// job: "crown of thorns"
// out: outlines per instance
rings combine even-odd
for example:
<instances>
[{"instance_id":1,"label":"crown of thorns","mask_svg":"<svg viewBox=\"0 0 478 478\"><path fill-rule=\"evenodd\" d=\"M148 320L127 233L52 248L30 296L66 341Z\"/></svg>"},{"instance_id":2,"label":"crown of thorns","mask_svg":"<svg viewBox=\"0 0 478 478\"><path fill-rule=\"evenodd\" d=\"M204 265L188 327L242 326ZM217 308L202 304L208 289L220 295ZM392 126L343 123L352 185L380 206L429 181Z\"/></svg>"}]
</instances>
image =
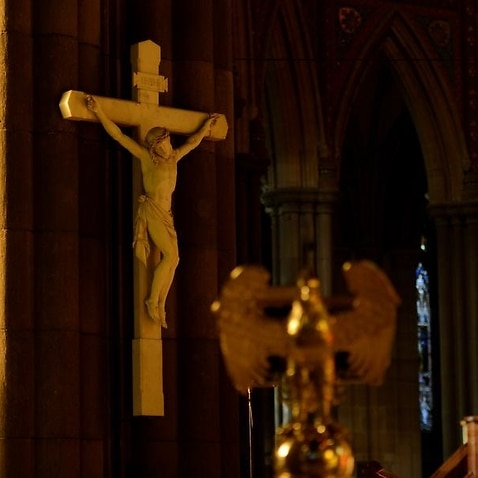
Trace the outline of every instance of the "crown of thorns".
<instances>
[{"instance_id":1,"label":"crown of thorns","mask_svg":"<svg viewBox=\"0 0 478 478\"><path fill-rule=\"evenodd\" d=\"M166 128L158 127L154 127L147 133L146 138L146 142L150 147L154 144L162 141L169 137L169 132Z\"/></svg>"}]
</instances>

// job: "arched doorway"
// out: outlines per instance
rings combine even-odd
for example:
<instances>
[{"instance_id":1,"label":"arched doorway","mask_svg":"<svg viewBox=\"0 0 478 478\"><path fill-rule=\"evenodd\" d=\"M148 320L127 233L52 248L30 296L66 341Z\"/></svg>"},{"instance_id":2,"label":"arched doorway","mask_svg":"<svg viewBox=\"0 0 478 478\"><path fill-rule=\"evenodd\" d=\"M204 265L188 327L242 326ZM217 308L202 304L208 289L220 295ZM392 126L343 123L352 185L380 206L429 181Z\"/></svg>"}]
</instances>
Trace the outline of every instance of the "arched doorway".
<instances>
[{"instance_id":1,"label":"arched doorway","mask_svg":"<svg viewBox=\"0 0 478 478\"><path fill-rule=\"evenodd\" d=\"M419 418L417 323L415 289L415 270L420 257L421 235L430 234L428 212L428 187L423 154L415 126L389 61L385 55L381 55L369 67L357 92L345 131L340 170L340 197L337 208L334 253L338 263L351 259L369 258L385 268L400 292L402 299L398 320L392 363L387 374L386 383L378 389L356 385L350 386L339 410L339 416L352 430L358 468L362 462L376 459L400 476L429 476L441 463L440 409L434 407L435 427L427 432L420 431ZM438 324L435 320L433 330L437 332ZM434 244L431 236L428 243ZM335 290L342 286L336 283Z\"/></svg>"}]
</instances>

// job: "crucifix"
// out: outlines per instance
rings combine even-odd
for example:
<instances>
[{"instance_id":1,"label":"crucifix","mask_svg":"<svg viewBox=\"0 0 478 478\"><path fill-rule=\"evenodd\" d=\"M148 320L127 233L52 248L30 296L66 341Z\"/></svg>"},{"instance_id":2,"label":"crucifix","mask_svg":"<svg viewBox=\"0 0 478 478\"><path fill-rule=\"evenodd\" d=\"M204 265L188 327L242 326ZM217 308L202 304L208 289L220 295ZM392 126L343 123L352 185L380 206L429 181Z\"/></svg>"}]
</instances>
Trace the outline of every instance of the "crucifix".
<instances>
[{"instance_id":1,"label":"crucifix","mask_svg":"<svg viewBox=\"0 0 478 478\"><path fill-rule=\"evenodd\" d=\"M202 139L217 141L226 137L228 127L225 115L183 110L159 105L159 93L167 91L168 83L166 78L158 74L160 59L160 47L149 40L131 46L131 59L133 70L133 101L88 95L83 92L71 90L64 93L59 104L63 118L70 120L101 122L108 133L140 161L134 161L133 184L135 199L140 198L135 221L135 252L140 261L134 261L134 336L132 348L133 372L133 414L139 416L164 416L161 326L166 327L164 303L177 265L177 241L170 209L171 197L176 183L176 164L179 159L199 144ZM189 136L183 144L174 150L169 140L169 133ZM128 138L118 126L134 127L136 131L135 138ZM149 254L151 245L155 246Z\"/></svg>"}]
</instances>

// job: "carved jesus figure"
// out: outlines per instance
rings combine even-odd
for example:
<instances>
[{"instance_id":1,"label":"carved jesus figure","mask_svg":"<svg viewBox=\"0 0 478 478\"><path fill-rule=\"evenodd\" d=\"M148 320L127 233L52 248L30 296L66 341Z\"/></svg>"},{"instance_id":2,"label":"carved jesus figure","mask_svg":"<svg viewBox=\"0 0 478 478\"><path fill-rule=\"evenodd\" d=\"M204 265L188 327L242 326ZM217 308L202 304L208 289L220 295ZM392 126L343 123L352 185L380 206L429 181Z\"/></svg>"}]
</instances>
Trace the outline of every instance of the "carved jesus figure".
<instances>
[{"instance_id":1,"label":"carved jesus figure","mask_svg":"<svg viewBox=\"0 0 478 478\"><path fill-rule=\"evenodd\" d=\"M184 143L175 149L171 145L169 133L164 127L153 127L146 135L143 146L124 133L104 112L93 96L86 95L86 107L94 113L109 135L140 161L144 194L140 196L135 224L134 247L136 256L146 267L150 249L150 239L160 252L159 262L155 267L149 295L145 301L149 316L163 327L167 328L165 309L166 298L172 283L179 259L177 237L171 210L172 196L176 186L177 170L177 162L189 152L198 146L214 125L219 115L211 115L195 133L188 137Z\"/></svg>"}]
</instances>

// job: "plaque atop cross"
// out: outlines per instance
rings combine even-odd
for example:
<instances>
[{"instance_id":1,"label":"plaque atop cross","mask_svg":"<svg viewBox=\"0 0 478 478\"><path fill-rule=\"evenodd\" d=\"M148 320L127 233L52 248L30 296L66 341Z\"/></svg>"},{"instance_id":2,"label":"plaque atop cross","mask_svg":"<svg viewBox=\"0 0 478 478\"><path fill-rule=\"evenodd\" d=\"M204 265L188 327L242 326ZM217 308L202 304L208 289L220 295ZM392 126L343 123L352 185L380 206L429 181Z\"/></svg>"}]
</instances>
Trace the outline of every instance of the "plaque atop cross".
<instances>
[{"instance_id":1,"label":"plaque atop cross","mask_svg":"<svg viewBox=\"0 0 478 478\"><path fill-rule=\"evenodd\" d=\"M71 90L64 93L59 104L63 118L67 120L101 122L109 134L141 161L135 161L133 184L134 202L140 196L143 202L139 205L136 224L142 207L146 217L156 207L155 200L164 201L164 197L157 186L145 191L145 174L151 177L161 176L162 172L151 170L151 161L158 167L153 155L163 147L156 145L164 140L163 136L154 137L151 142L145 136L156 130L169 133L189 136L184 145L177 148L174 153L178 159L189 151L203 139L214 141L226 139L228 125L224 115L184 110L159 105L159 94L168 90L168 79L158 73L160 61L160 47L149 40L131 46L132 80L132 101L91 95L79 91ZM157 252L142 262L134 260L134 286L135 318L133 348L133 415L164 416L161 322L156 320L151 297L145 302L151 282L155 283L158 267L162 256ZM134 127L136 141L123 134L119 126ZM137 180L143 174L143 184ZM174 184L170 184L171 194L174 189ZM153 279L150 268L154 269ZM154 288L151 284L151 296ZM158 177L158 183L163 181Z\"/></svg>"}]
</instances>

